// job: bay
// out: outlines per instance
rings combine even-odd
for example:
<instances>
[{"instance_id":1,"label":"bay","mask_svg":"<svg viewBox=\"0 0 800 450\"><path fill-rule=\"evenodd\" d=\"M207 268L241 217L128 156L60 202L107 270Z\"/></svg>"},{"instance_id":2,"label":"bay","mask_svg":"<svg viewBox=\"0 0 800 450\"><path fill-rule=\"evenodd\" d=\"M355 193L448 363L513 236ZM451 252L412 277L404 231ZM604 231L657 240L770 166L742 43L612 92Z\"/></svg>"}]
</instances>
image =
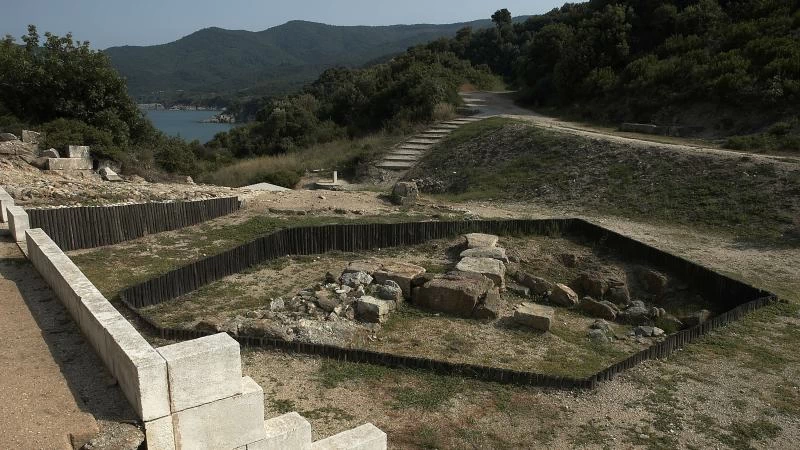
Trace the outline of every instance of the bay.
<instances>
[{"instance_id":1,"label":"bay","mask_svg":"<svg viewBox=\"0 0 800 450\"><path fill-rule=\"evenodd\" d=\"M217 115L220 111L190 111L180 110L176 111L168 110L145 110L146 116L152 123L155 127L169 136L179 137L189 142L197 139L200 143L205 143L209 141L218 133L230 130L236 125L221 123L202 123L202 121Z\"/></svg>"}]
</instances>

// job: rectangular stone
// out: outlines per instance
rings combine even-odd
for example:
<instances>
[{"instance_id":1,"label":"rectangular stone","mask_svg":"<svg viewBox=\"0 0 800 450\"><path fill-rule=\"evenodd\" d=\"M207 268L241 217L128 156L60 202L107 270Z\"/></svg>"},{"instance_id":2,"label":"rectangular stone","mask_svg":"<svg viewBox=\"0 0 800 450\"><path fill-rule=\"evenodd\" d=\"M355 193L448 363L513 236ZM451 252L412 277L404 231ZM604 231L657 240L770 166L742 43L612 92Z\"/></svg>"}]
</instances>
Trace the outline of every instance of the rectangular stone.
<instances>
[{"instance_id":1,"label":"rectangular stone","mask_svg":"<svg viewBox=\"0 0 800 450\"><path fill-rule=\"evenodd\" d=\"M92 170L92 162L90 159L72 158L47 158L48 163L47 166L49 170Z\"/></svg>"},{"instance_id":2,"label":"rectangular stone","mask_svg":"<svg viewBox=\"0 0 800 450\"><path fill-rule=\"evenodd\" d=\"M14 199L7 193L4 189L0 188L0 222L7 222L8 218L7 217L7 208L15 205Z\"/></svg>"},{"instance_id":3,"label":"rectangular stone","mask_svg":"<svg viewBox=\"0 0 800 450\"><path fill-rule=\"evenodd\" d=\"M264 425L264 404L263 391L257 383L248 377L243 377L242 382L242 394L178 412L173 415L173 423L176 441L180 448L196 450L232 449L263 440L267 437Z\"/></svg>"},{"instance_id":4,"label":"rectangular stone","mask_svg":"<svg viewBox=\"0 0 800 450\"><path fill-rule=\"evenodd\" d=\"M22 130L22 134L21 136L24 143L34 144L38 144L41 138L41 134L37 132L28 130Z\"/></svg>"},{"instance_id":5,"label":"rectangular stone","mask_svg":"<svg viewBox=\"0 0 800 450\"><path fill-rule=\"evenodd\" d=\"M67 149L67 158L71 158L90 159L90 146L82 146L70 145Z\"/></svg>"},{"instance_id":6,"label":"rectangular stone","mask_svg":"<svg viewBox=\"0 0 800 450\"><path fill-rule=\"evenodd\" d=\"M145 434L147 446L148 449L163 450L176 450L173 427L171 415L166 417L150 421L145 423Z\"/></svg>"},{"instance_id":7,"label":"rectangular stone","mask_svg":"<svg viewBox=\"0 0 800 450\"><path fill-rule=\"evenodd\" d=\"M23 208L16 206L10 206L5 209L9 225L9 229L16 242L21 242L25 240L25 233L29 228L29 219L28 215Z\"/></svg>"},{"instance_id":8,"label":"rectangular stone","mask_svg":"<svg viewBox=\"0 0 800 450\"><path fill-rule=\"evenodd\" d=\"M317 450L385 450L387 447L387 435L382 431L370 423L366 424L313 443L312 449Z\"/></svg>"},{"instance_id":9,"label":"rectangular stone","mask_svg":"<svg viewBox=\"0 0 800 450\"><path fill-rule=\"evenodd\" d=\"M303 450L310 450L312 443L311 424L299 414L294 412L264 421L264 425L267 437L263 440L248 444L246 450L280 450L284 449Z\"/></svg>"},{"instance_id":10,"label":"rectangular stone","mask_svg":"<svg viewBox=\"0 0 800 450\"><path fill-rule=\"evenodd\" d=\"M242 375L239 343L224 332L214 335L157 348L158 353L166 360L169 381L171 409L173 413L236 395L241 393L242 383Z\"/></svg>"}]
</instances>

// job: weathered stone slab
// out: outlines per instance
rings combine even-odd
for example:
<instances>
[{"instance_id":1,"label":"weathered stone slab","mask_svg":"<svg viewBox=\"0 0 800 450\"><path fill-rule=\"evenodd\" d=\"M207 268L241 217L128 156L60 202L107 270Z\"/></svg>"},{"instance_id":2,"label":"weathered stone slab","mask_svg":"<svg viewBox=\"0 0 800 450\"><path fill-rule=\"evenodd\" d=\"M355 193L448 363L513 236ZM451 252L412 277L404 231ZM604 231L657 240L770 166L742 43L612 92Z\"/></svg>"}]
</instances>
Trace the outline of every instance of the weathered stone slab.
<instances>
[{"instance_id":1,"label":"weathered stone slab","mask_svg":"<svg viewBox=\"0 0 800 450\"><path fill-rule=\"evenodd\" d=\"M179 447L184 449L201 450L232 449L263 440L267 437L264 425L264 401L262 388L249 377L243 377L242 382L241 394L173 414L173 423L176 441Z\"/></svg>"},{"instance_id":2,"label":"weathered stone slab","mask_svg":"<svg viewBox=\"0 0 800 450\"><path fill-rule=\"evenodd\" d=\"M463 272L476 273L481 274L493 281L496 286L502 289L505 287L505 265L500 260L490 258L465 257L457 264L456 269Z\"/></svg>"},{"instance_id":3,"label":"weathered stone slab","mask_svg":"<svg viewBox=\"0 0 800 450\"><path fill-rule=\"evenodd\" d=\"M99 170L99 173L104 180L111 182L119 182L123 181L121 177L109 167L104 167Z\"/></svg>"},{"instance_id":4,"label":"weathered stone slab","mask_svg":"<svg viewBox=\"0 0 800 450\"><path fill-rule=\"evenodd\" d=\"M66 157L69 158L90 159L90 146L81 146L71 145L67 147L67 152Z\"/></svg>"},{"instance_id":5,"label":"weathered stone slab","mask_svg":"<svg viewBox=\"0 0 800 450\"><path fill-rule=\"evenodd\" d=\"M500 237L493 235L478 233L471 233L465 235L466 243L468 249L478 248L485 247L495 247Z\"/></svg>"},{"instance_id":6,"label":"weathered stone slab","mask_svg":"<svg viewBox=\"0 0 800 450\"><path fill-rule=\"evenodd\" d=\"M391 262L384 264L380 270L375 271L373 275L377 283L384 284L389 280L396 282L400 287L405 297L410 299L411 295L411 281L418 276L425 273L426 269L420 266L408 263L398 262Z\"/></svg>"},{"instance_id":7,"label":"weathered stone slab","mask_svg":"<svg viewBox=\"0 0 800 450\"><path fill-rule=\"evenodd\" d=\"M312 446L312 439L311 426L309 422L295 411L278 417L267 420L264 423L266 434L266 438L260 441L248 444L246 450L281 450L285 449L300 450L309 450Z\"/></svg>"},{"instance_id":8,"label":"weathered stone slab","mask_svg":"<svg viewBox=\"0 0 800 450\"><path fill-rule=\"evenodd\" d=\"M490 258L495 259L507 264L509 261L504 248L500 247L479 247L465 250L459 256L463 258L471 257L478 258Z\"/></svg>"},{"instance_id":9,"label":"weathered stone slab","mask_svg":"<svg viewBox=\"0 0 800 450\"><path fill-rule=\"evenodd\" d=\"M342 273L355 273L362 272L366 273L371 276L378 270L382 268L380 261L374 260L357 260L349 263L347 267Z\"/></svg>"},{"instance_id":10,"label":"weathered stone slab","mask_svg":"<svg viewBox=\"0 0 800 450\"><path fill-rule=\"evenodd\" d=\"M25 143L34 144L38 144L41 138L41 134L37 132L28 130L22 130L22 141Z\"/></svg>"},{"instance_id":11,"label":"weathered stone slab","mask_svg":"<svg viewBox=\"0 0 800 450\"><path fill-rule=\"evenodd\" d=\"M57 150L53 148L52 148L42 151L41 156L41 157L46 158L60 158L60 156Z\"/></svg>"},{"instance_id":12,"label":"weathered stone slab","mask_svg":"<svg viewBox=\"0 0 800 450\"><path fill-rule=\"evenodd\" d=\"M200 338L158 348L157 352L166 360L169 384L171 411L176 412L239 394L242 387L242 376L239 343L226 333L220 333L215 335Z\"/></svg>"},{"instance_id":13,"label":"weathered stone slab","mask_svg":"<svg viewBox=\"0 0 800 450\"><path fill-rule=\"evenodd\" d=\"M463 273L453 273L438 277L415 289L413 302L420 307L468 318L472 317L476 307L483 301L487 293L495 290L494 283L482 275Z\"/></svg>"},{"instance_id":14,"label":"weathered stone slab","mask_svg":"<svg viewBox=\"0 0 800 450\"><path fill-rule=\"evenodd\" d=\"M8 219L7 212L7 208L15 205L14 199L7 193L4 189L0 188L0 215L2 219L1 222L6 222Z\"/></svg>"},{"instance_id":15,"label":"weathered stone slab","mask_svg":"<svg viewBox=\"0 0 800 450\"><path fill-rule=\"evenodd\" d=\"M514 317L514 321L522 325L541 331L548 331L550 330L554 315L554 309L550 307L545 306L532 303L523 303L515 309Z\"/></svg>"},{"instance_id":16,"label":"weathered stone slab","mask_svg":"<svg viewBox=\"0 0 800 450\"><path fill-rule=\"evenodd\" d=\"M368 423L361 426L313 443L312 449L317 450L385 450L387 447L387 435L382 431L370 423Z\"/></svg>"},{"instance_id":17,"label":"weathered stone slab","mask_svg":"<svg viewBox=\"0 0 800 450\"><path fill-rule=\"evenodd\" d=\"M380 323L385 322L392 311L396 309L396 302L389 300L382 300L369 296L362 296L357 302L356 309L359 319L366 322L375 323Z\"/></svg>"},{"instance_id":18,"label":"weathered stone slab","mask_svg":"<svg viewBox=\"0 0 800 450\"><path fill-rule=\"evenodd\" d=\"M92 161L88 159L72 158L48 158L47 166L49 170L92 170Z\"/></svg>"},{"instance_id":19,"label":"weathered stone slab","mask_svg":"<svg viewBox=\"0 0 800 450\"><path fill-rule=\"evenodd\" d=\"M558 305L563 306L569 307L577 305L579 300L577 295L572 289L565 285L561 284L556 284L548 298L552 302Z\"/></svg>"},{"instance_id":20,"label":"weathered stone slab","mask_svg":"<svg viewBox=\"0 0 800 450\"><path fill-rule=\"evenodd\" d=\"M10 206L6 208L6 213L9 225L9 229L16 242L21 242L25 241L25 231L30 228L28 215L22 207L14 206Z\"/></svg>"},{"instance_id":21,"label":"weathered stone slab","mask_svg":"<svg viewBox=\"0 0 800 450\"><path fill-rule=\"evenodd\" d=\"M172 419L171 415L162 418L147 422L145 422L145 436L148 449L169 450L176 450Z\"/></svg>"}]
</instances>

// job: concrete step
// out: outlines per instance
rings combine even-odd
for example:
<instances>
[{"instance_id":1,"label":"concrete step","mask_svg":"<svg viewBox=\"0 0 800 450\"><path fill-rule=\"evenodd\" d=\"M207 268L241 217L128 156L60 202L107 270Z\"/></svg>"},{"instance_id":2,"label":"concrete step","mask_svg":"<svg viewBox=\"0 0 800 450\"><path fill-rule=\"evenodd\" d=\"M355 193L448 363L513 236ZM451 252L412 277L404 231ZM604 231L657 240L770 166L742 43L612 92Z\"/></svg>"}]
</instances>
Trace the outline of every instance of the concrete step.
<instances>
[{"instance_id":1,"label":"concrete step","mask_svg":"<svg viewBox=\"0 0 800 450\"><path fill-rule=\"evenodd\" d=\"M371 450L385 450L387 447L387 435L382 431L370 423L366 424L313 443L312 450L339 450L348 449Z\"/></svg>"},{"instance_id":2,"label":"concrete step","mask_svg":"<svg viewBox=\"0 0 800 450\"><path fill-rule=\"evenodd\" d=\"M266 439L246 445L248 450L294 449L301 449L306 450L311 448L312 444L312 440L311 427L310 423L296 412L292 412L278 417L266 420L264 424L266 432Z\"/></svg>"},{"instance_id":3,"label":"concrete step","mask_svg":"<svg viewBox=\"0 0 800 450\"><path fill-rule=\"evenodd\" d=\"M416 161L412 162L406 161L390 161L384 160L377 164L376 167L384 169L393 170L406 170L411 168L416 165Z\"/></svg>"},{"instance_id":4,"label":"concrete step","mask_svg":"<svg viewBox=\"0 0 800 450\"><path fill-rule=\"evenodd\" d=\"M437 138L425 137L416 137L406 141L406 144L417 145L433 145L439 142L441 139Z\"/></svg>"},{"instance_id":5,"label":"concrete step","mask_svg":"<svg viewBox=\"0 0 800 450\"><path fill-rule=\"evenodd\" d=\"M449 129L432 129L424 131L423 130L422 134L429 135L446 135L452 133L453 130Z\"/></svg>"},{"instance_id":6,"label":"concrete step","mask_svg":"<svg viewBox=\"0 0 800 450\"><path fill-rule=\"evenodd\" d=\"M431 144L403 144L397 148L404 150L423 152L433 147L433 145Z\"/></svg>"},{"instance_id":7,"label":"concrete step","mask_svg":"<svg viewBox=\"0 0 800 450\"><path fill-rule=\"evenodd\" d=\"M413 161L417 161L421 158L417 155L406 155L394 154L390 154L384 157L383 161L407 161L411 162Z\"/></svg>"},{"instance_id":8,"label":"concrete step","mask_svg":"<svg viewBox=\"0 0 800 450\"><path fill-rule=\"evenodd\" d=\"M426 152L415 150L404 149L400 148L402 149L398 149L391 151L391 154L403 155L416 156L421 156L425 154Z\"/></svg>"},{"instance_id":9,"label":"concrete step","mask_svg":"<svg viewBox=\"0 0 800 450\"><path fill-rule=\"evenodd\" d=\"M450 130L454 130L459 128L458 124L443 123L438 126L438 128Z\"/></svg>"}]
</instances>

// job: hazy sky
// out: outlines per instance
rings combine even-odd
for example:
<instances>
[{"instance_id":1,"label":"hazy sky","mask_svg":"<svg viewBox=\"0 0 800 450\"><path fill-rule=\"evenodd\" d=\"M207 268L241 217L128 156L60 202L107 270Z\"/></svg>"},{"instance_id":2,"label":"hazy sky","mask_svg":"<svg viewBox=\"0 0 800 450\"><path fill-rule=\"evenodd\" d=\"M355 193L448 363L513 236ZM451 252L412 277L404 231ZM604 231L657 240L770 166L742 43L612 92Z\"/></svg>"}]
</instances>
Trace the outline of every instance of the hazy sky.
<instances>
[{"instance_id":1,"label":"hazy sky","mask_svg":"<svg viewBox=\"0 0 800 450\"><path fill-rule=\"evenodd\" d=\"M436 0L245 0L1 0L0 5L0 36L10 34L17 38L25 34L28 24L36 24L41 35L46 31L61 35L71 31L76 39L91 41L92 47L100 49L121 45L149 45L170 42L205 27L215 26L224 28L258 31L293 20L306 20L339 25L379 25L425 23L452 23L487 18L497 9L508 8L515 16L543 13L563 4L565 0Z\"/></svg>"}]
</instances>

